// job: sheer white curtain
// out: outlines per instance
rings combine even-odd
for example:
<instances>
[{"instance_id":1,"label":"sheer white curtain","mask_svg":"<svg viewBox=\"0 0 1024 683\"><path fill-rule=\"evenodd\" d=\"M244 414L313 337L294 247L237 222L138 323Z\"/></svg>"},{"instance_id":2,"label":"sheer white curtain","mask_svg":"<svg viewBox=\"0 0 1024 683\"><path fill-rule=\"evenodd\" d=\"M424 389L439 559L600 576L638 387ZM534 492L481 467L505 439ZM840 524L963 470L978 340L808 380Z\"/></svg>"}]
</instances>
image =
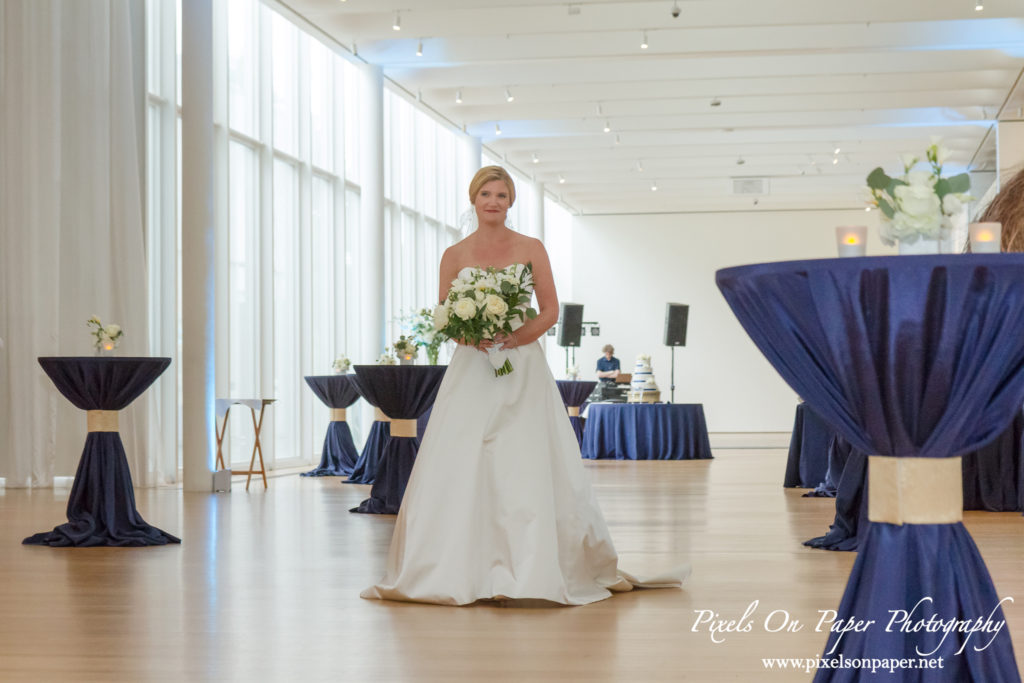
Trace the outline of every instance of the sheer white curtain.
<instances>
[{"instance_id":1,"label":"sheer white curtain","mask_svg":"<svg viewBox=\"0 0 1024 683\"><path fill-rule=\"evenodd\" d=\"M125 329L120 355L148 355L146 256L142 199L144 63L142 4L124 0L93 0L89 2L6 0L0 7L0 146L0 339L0 473L10 486L48 486L55 476L73 476L85 437L85 416L61 397L35 360L40 355L91 355L92 349L85 321L94 314ZM147 400L145 394L122 414L121 431L135 483L142 486L164 482L175 454L147 453ZM168 372L160 381L174 381Z\"/></svg>"}]
</instances>

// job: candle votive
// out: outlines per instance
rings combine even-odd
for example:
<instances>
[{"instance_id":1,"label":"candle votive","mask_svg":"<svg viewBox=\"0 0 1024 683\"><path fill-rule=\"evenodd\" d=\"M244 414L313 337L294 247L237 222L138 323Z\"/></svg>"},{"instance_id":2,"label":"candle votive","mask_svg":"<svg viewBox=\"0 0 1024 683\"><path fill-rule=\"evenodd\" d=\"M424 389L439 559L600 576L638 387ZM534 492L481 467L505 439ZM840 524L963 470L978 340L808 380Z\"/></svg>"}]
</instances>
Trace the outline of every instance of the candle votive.
<instances>
[{"instance_id":1,"label":"candle votive","mask_svg":"<svg viewBox=\"0 0 1024 683\"><path fill-rule=\"evenodd\" d=\"M866 250L867 226L840 226L836 228L837 251L839 257L852 257L865 256Z\"/></svg>"},{"instance_id":2,"label":"candle votive","mask_svg":"<svg viewBox=\"0 0 1024 683\"><path fill-rule=\"evenodd\" d=\"M970 223L969 228L970 245L972 253L999 253L1001 250L1001 223L997 222L981 222L979 223Z\"/></svg>"}]
</instances>

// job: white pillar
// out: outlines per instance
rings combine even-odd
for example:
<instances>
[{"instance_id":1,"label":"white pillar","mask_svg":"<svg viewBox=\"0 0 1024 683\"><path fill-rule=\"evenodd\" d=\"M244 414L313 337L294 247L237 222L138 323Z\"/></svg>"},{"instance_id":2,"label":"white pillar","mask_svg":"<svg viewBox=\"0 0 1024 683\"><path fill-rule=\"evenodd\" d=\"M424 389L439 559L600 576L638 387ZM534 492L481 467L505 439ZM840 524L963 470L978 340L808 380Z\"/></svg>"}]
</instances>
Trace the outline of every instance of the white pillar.
<instances>
[{"instance_id":1,"label":"white pillar","mask_svg":"<svg viewBox=\"0 0 1024 683\"><path fill-rule=\"evenodd\" d=\"M207 0L184 0L182 6L182 286L183 455L183 483L185 491L212 491L215 450L215 298L214 275L215 253L215 179L213 57L213 7Z\"/></svg>"},{"instance_id":2,"label":"white pillar","mask_svg":"<svg viewBox=\"0 0 1024 683\"><path fill-rule=\"evenodd\" d=\"M531 221L533 228L533 233L542 243L545 242L545 236L544 187L543 182L533 181L532 186L535 201L531 217Z\"/></svg>"},{"instance_id":3,"label":"white pillar","mask_svg":"<svg viewBox=\"0 0 1024 683\"><path fill-rule=\"evenodd\" d=\"M361 349L363 362L372 362L384 349L385 271L384 230L384 194L383 75L380 66L366 65L360 67L361 127L361 202L360 231L361 251Z\"/></svg>"},{"instance_id":4,"label":"white pillar","mask_svg":"<svg viewBox=\"0 0 1024 683\"><path fill-rule=\"evenodd\" d=\"M997 125L997 157L998 177L1000 185L1004 185L1018 172L1024 170L1024 121L1000 121Z\"/></svg>"}]
</instances>

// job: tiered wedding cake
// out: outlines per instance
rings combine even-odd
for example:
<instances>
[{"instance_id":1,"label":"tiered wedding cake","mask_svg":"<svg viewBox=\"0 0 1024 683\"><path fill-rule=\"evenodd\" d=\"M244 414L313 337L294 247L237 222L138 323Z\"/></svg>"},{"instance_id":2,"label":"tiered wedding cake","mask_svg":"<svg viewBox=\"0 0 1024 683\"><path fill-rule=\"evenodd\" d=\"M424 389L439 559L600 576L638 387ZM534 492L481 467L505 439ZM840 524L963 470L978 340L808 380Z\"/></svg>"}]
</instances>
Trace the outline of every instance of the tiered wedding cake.
<instances>
[{"instance_id":1,"label":"tiered wedding cake","mask_svg":"<svg viewBox=\"0 0 1024 683\"><path fill-rule=\"evenodd\" d=\"M660 401L660 392L653 376L649 354L641 354L637 358L632 377L628 399L629 403L656 403Z\"/></svg>"}]
</instances>

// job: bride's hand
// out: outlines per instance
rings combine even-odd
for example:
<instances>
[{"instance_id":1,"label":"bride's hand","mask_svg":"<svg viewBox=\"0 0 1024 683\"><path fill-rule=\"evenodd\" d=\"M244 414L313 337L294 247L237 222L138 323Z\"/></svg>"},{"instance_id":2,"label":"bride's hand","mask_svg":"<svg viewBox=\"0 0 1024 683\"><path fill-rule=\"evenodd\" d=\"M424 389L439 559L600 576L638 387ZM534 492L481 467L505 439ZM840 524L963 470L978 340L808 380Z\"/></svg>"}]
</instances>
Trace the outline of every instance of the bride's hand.
<instances>
[{"instance_id":1,"label":"bride's hand","mask_svg":"<svg viewBox=\"0 0 1024 683\"><path fill-rule=\"evenodd\" d=\"M517 335L514 332L510 334L499 333L494 339L494 344L499 345L499 350L509 350L519 346Z\"/></svg>"}]
</instances>

